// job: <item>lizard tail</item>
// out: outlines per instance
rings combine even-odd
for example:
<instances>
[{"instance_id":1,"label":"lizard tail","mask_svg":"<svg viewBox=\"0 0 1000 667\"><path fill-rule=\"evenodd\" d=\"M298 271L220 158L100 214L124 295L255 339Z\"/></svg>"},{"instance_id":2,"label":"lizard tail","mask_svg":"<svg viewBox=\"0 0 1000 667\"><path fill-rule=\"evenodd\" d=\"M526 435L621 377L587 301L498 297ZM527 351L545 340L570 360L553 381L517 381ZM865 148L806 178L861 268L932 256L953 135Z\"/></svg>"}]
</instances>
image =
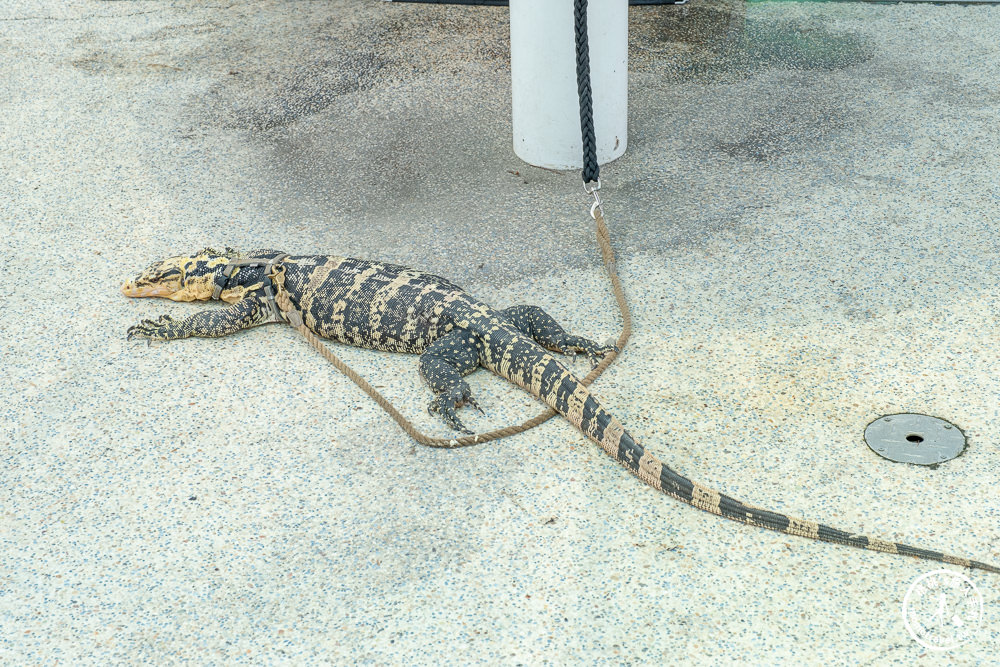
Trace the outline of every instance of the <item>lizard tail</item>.
<instances>
[{"instance_id":1,"label":"lizard tail","mask_svg":"<svg viewBox=\"0 0 1000 667\"><path fill-rule=\"evenodd\" d=\"M937 561L1000 574L1000 567L939 552L859 534L854 534L823 524L794 517L754 506L692 481L672 469L647 452L613 419L605 431L605 438L599 444L630 471L651 486L696 508L746 524L766 528L788 534L875 551Z\"/></svg>"},{"instance_id":2,"label":"lizard tail","mask_svg":"<svg viewBox=\"0 0 1000 667\"><path fill-rule=\"evenodd\" d=\"M604 409L588 389L561 363L529 339L517 334L503 335L493 329L493 340L486 345L485 366L529 391L563 416L633 474L652 487L693 507L742 523L808 538L881 552L909 556L998 573L1000 567L964 558L859 534L853 534L822 524L797 518L754 506L692 481L669 467L639 445L619 421Z\"/></svg>"}]
</instances>

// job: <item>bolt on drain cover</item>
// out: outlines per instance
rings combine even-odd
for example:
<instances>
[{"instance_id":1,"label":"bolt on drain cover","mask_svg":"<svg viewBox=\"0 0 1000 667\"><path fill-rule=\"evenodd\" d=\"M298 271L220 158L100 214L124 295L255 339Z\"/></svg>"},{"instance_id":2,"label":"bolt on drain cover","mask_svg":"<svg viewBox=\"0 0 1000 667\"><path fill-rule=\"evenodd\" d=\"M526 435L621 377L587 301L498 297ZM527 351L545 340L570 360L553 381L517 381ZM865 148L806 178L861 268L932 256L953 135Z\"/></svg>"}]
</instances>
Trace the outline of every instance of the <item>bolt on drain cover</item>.
<instances>
[{"instance_id":1,"label":"bolt on drain cover","mask_svg":"<svg viewBox=\"0 0 1000 667\"><path fill-rule=\"evenodd\" d=\"M864 433L865 441L873 451L883 457L893 461L924 465L940 463L954 458L962 452L966 443L965 435L959 428L944 420L934 417L918 414L904 413L881 417L868 425Z\"/></svg>"}]
</instances>

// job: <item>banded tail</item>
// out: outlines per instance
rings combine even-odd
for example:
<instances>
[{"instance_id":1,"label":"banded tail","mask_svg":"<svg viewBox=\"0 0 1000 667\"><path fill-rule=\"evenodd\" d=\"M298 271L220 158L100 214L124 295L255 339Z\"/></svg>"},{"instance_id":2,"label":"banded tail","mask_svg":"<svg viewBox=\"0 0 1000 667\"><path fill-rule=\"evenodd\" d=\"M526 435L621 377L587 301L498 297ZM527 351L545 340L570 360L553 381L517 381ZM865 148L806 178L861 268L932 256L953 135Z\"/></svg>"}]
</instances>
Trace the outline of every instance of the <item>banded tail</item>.
<instances>
[{"instance_id":1,"label":"banded tail","mask_svg":"<svg viewBox=\"0 0 1000 667\"><path fill-rule=\"evenodd\" d=\"M638 444L619 421L604 409L586 387L559 361L525 336L502 325L493 317L488 325L472 327L483 341L483 363L490 370L529 391L559 413L642 481L670 496L699 509L743 523L803 537L881 552L909 556L998 573L1000 567L964 558L862 535L849 533L826 525L789 516L750 505L690 480L670 468Z\"/></svg>"}]
</instances>

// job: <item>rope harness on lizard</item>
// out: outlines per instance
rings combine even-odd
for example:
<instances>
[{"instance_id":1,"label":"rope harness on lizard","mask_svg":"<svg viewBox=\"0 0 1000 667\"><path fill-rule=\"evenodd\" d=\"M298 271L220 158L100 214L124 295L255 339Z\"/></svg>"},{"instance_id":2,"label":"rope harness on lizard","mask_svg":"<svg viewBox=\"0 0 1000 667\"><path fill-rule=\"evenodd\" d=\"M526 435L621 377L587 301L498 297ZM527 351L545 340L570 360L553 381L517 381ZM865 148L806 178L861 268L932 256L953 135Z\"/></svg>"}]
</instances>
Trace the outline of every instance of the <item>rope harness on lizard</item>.
<instances>
[{"instance_id":1,"label":"rope harness on lizard","mask_svg":"<svg viewBox=\"0 0 1000 667\"><path fill-rule=\"evenodd\" d=\"M270 259L250 259L232 260L225 266L221 275L216 277L212 296L212 300L220 300L223 291L226 287L236 268L241 267L259 266L264 267L264 282L265 301L271 310L273 322L288 321L276 303L276 295L273 281L271 277L276 267L287 257L289 253L282 253Z\"/></svg>"}]
</instances>

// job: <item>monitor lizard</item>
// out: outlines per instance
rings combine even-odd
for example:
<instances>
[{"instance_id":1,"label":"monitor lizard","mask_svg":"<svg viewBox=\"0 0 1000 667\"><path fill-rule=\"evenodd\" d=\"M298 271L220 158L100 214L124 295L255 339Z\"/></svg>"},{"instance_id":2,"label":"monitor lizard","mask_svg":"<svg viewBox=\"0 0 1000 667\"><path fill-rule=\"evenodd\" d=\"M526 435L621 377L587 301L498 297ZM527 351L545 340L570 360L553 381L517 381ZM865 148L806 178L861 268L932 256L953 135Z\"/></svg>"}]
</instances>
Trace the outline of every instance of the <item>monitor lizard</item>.
<instances>
[{"instance_id":1,"label":"monitor lizard","mask_svg":"<svg viewBox=\"0 0 1000 667\"><path fill-rule=\"evenodd\" d=\"M553 318L536 306L517 306L497 311L444 278L397 265L337 256L289 255L270 249L245 253L207 248L195 253L157 261L121 289L129 297L162 297L178 301L221 299L229 305L178 319L165 315L155 320L146 319L128 329L128 338L164 341L194 336L218 337L267 323L284 321L274 299L280 290L301 313L305 324L315 334L342 343L371 349L419 354L419 372L434 394L428 409L440 415L452 429L470 434L456 412L463 405L479 408L464 377L481 366L527 390L556 411L644 483L693 507L743 523L789 534L881 552L910 556L999 573L997 566L838 529L754 506L687 479L648 452L553 353L588 355L593 362L616 348L567 333Z\"/></svg>"}]
</instances>

